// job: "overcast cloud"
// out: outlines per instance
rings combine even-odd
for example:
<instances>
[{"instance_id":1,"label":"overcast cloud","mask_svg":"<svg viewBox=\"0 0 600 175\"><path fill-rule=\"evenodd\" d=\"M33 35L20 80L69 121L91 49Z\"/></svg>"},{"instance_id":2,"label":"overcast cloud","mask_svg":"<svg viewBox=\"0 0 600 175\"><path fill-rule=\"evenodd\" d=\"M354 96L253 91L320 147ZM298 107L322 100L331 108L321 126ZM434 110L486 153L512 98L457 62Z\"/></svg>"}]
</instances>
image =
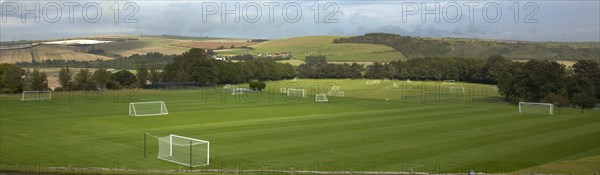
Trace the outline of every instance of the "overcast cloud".
<instances>
[{"instance_id":1,"label":"overcast cloud","mask_svg":"<svg viewBox=\"0 0 600 175\"><path fill-rule=\"evenodd\" d=\"M306 1L126 1L2 1L1 11L0 36L1 41L47 39L104 34L165 34L193 36L276 39L286 37L313 35L360 35L371 32L382 32L425 37L456 37L515 40L550 41L600 41L600 2L595 0L591 1ZM39 8L34 6L39 2ZM73 7L72 14L69 7Z\"/></svg>"}]
</instances>

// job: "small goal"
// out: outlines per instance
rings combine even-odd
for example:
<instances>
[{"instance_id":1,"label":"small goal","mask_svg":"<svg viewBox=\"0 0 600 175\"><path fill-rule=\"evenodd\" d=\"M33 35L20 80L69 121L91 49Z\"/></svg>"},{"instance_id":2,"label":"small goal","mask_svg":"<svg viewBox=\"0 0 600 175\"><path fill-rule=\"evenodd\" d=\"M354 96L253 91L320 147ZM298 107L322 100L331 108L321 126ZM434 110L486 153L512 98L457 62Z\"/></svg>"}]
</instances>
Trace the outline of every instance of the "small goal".
<instances>
[{"instance_id":1,"label":"small goal","mask_svg":"<svg viewBox=\"0 0 600 175\"><path fill-rule=\"evenodd\" d=\"M443 84L453 84L457 82L454 80L444 80Z\"/></svg>"},{"instance_id":2,"label":"small goal","mask_svg":"<svg viewBox=\"0 0 600 175\"><path fill-rule=\"evenodd\" d=\"M326 94L316 94L315 97L315 102L327 102L328 100Z\"/></svg>"},{"instance_id":3,"label":"small goal","mask_svg":"<svg viewBox=\"0 0 600 175\"><path fill-rule=\"evenodd\" d=\"M525 113L523 112L530 113L546 113L552 115L554 114L554 104L550 103L546 103L526 102L519 102L519 113Z\"/></svg>"},{"instance_id":4,"label":"small goal","mask_svg":"<svg viewBox=\"0 0 600 175\"><path fill-rule=\"evenodd\" d=\"M50 100L52 97L52 92L50 91L23 91L21 101L39 100Z\"/></svg>"},{"instance_id":5,"label":"small goal","mask_svg":"<svg viewBox=\"0 0 600 175\"><path fill-rule=\"evenodd\" d=\"M331 90L333 91L337 91L341 89L341 87L339 86L332 86Z\"/></svg>"},{"instance_id":6,"label":"small goal","mask_svg":"<svg viewBox=\"0 0 600 175\"><path fill-rule=\"evenodd\" d=\"M156 158L163 160L191 167L206 166L210 164L210 145L209 141L192 138L176 135L171 134L171 135L163 137L158 137L159 144L158 157Z\"/></svg>"},{"instance_id":7,"label":"small goal","mask_svg":"<svg viewBox=\"0 0 600 175\"><path fill-rule=\"evenodd\" d=\"M129 104L129 115L132 116L148 116L167 115L168 113L167 108L164 102L162 101L156 101L154 102L134 102Z\"/></svg>"},{"instance_id":8,"label":"small goal","mask_svg":"<svg viewBox=\"0 0 600 175\"><path fill-rule=\"evenodd\" d=\"M306 91L303 89L298 89L288 88L287 91L286 95L289 96L295 96L306 97Z\"/></svg>"},{"instance_id":9,"label":"small goal","mask_svg":"<svg viewBox=\"0 0 600 175\"><path fill-rule=\"evenodd\" d=\"M328 91L326 95L328 96L332 96L343 97L345 96L345 92L343 91Z\"/></svg>"},{"instance_id":10,"label":"small goal","mask_svg":"<svg viewBox=\"0 0 600 175\"><path fill-rule=\"evenodd\" d=\"M244 88L236 88L232 89L232 95L242 95L246 89Z\"/></svg>"}]
</instances>

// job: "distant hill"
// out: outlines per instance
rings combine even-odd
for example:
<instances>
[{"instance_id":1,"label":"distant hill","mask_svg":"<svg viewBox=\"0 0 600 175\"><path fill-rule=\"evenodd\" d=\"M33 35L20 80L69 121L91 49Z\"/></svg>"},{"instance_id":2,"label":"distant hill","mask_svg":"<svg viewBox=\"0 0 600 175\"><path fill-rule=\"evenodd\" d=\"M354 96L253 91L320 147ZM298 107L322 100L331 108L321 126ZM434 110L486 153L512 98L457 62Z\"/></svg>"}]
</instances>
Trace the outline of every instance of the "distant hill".
<instances>
[{"instance_id":1,"label":"distant hill","mask_svg":"<svg viewBox=\"0 0 600 175\"><path fill-rule=\"evenodd\" d=\"M379 44L389 46L404 54L409 58L440 57L455 57L486 58L496 55L501 55L507 58L518 60L540 59L563 60L600 59L600 43L596 42L535 42L513 41L505 41L455 38L422 38L382 33L370 33L363 36L348 37L335 39L333 43L360 43Z\"/></svg>"},{"instance_id":2,"label":"distant hill","mask_svg":"<svg viewBox=\"0 0 600 175\"><path fill-rule=\"evenodd\" d=\"M379 44L361 43L334 43L333 41L337 38L343 38L343 36L305 36L303 37L297 37L273 40L249 46L252 49L232 49L219 52L219 53L224 55L245 54L251 54L255 55L259 54L280 53L290 53L294 59L303 59L307 56L314 55L325 55L329 61L365 61L369 62L376 61L389 61L405 59L405 56L391 47Z\"/></svg>"}]
</instances>

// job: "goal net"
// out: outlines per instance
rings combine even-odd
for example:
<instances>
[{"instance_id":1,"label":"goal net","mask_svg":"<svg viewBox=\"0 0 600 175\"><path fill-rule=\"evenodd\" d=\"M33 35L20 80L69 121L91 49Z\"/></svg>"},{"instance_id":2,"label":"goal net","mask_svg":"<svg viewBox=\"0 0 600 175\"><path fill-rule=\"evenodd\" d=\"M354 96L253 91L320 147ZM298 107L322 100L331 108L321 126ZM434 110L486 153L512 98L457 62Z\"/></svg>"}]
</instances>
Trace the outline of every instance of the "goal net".
<instances>
[{"instance_id":1,"label":"goal net","mask_svg":"<svg viewBox=\"0 0 600 175\"><path fill-rule=\"evenodd\" d=\"M344 97L345 95L344 91L328 91L326 95L329 96L331 96Z\"/></svg>"},{"instance_id":2,"label":"goal net","mask_svg":"<svg viewBox=\"0 0 600 175\"><path fill-rule=\"evenodd\" d=\"M332 86L331 90L333 91L337 91L341 89L341 87L339 86Z\"/></svg>"},{"instance_id":3,"label":"goal net","mask_svg":"<svg viewBox=\"0 0 600 175\"><path fill-rule=\"evenodd\" d=\"M550 103L544 103L526 102L519 102L519 112L522 113L524 112L529 113L537 113L550 114L550 115L554 114L554 105Z\"/></svg>"},{"instance_id":4,"label":"goal net","mask_svg":"<svg viewBox=\"0 0 600 175\"><path fill-rule=\"evenodd\" d=\"M444 80L443 84L453 84L457 82L454 80Z\"/></svg>"},{"instance_id":5,"label":"goal net","mask_svg":"<svg viewBox=\"0 0 600 175\"><path fill-rule=\"evenodd\" d=\"M234 88L236 89L232 89L232 95L242 95L246 89L242 88Z\"/></svg>"},{"instance_id":6,"label":"goal net","mask_svg":"<svg viewBox=\"0 0 600 175\"><path fill-rule=\"evenodd\" d=\"M21 101L38 100L50 100L52 96L52 95L51 91L23 91Z\"/></svg>"},{"instance_id":7,"label":"goal net","mask_svg":"<svg viewBox=\"0 0 600 175\"><path fill-rule=\"evenodd\" d=\"M132 116L148 116L163 115L167 115L168 113L167 108L164 102L162 101L157 101L155 102L138 102L130 103L129 106L129 115Z\"/></svg>"},{"instance_id":8,"label":"goal net","mask_svg":"<svg viewBox=\"0 0 600 175\"><path fill-rule=\"evenodd\" d=\"M316 94L315 97L315 102L327 102L328 100L326 94Z\"/></svg>"},{"instance_id":9,"label":"goal net","mask_svg":"<svg viewBox=\"0 0 600 175\"><path fill-rule=\"evenodd\" d=\"M380 80L373 80L373 84L380 84L381 83Z\"/></svg>"},{"instance_id":10,"label":"goal net","mask_svg":"<svg viewBox=\"0 0 600 175\"><path fill-rule=\"evenodd\" d=\"M296 89L288 88L287 91L287 96L297 96L306 97L306 91L303 89Z\"/></svg>"},{"instance_id":11,"label":"goal net","mask_svg":"<svg viewBox=\"0 0 600 175\"><path fill-rule=\"evenodd\" d=\"M159 147L158 154L158 158L167 161L175 163L182 165L193 167L201 166L205 166L209 165L210 161L210 148L209 141L202 140L181 136L171 134L171 135L163 137L158 137Z\"/></svg>"}]
</instances>

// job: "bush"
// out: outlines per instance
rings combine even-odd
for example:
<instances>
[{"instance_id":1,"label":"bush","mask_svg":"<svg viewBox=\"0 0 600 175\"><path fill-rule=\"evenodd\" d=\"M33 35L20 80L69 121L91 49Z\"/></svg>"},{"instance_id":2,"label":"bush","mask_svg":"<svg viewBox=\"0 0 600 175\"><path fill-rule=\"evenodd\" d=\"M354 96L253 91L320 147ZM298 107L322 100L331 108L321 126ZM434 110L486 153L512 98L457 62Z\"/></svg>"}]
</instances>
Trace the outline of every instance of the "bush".
<instances>
[{"instance_id":1,"label":"bush","mask_svg":"<svg viewBox=\"0 0 600 175\"><path fill-rule=\"evenodd\" d=\"M261 90L265 89L266 85L266 83L258 81L251 81L249 84L250 89L256 90L259 91L263 91Z\"/></svg>"},{"instance_id":2,"label":"bush","mask_svg":"<svg viewBox=\"0 0 600 175\"><path fill-rule=\"evenodd\" d=\"M106 85L107 90L108 89L117 90L122 89L122 88L121 84L117 81L111 80L113 81L108 81Z\"/></svg>"},{"instance_id":3,"label":"bush","mask_svg":"<svg viewBox=\"0 0 600 175\"><path fill-rule=\"evenodd\" d=\"M561 107L565 106L569 106L570 102L568 96L560 94L551 93L544 97L543 102L548 103L559 103L557 104Z\"/></svg>"}]
</instances>

